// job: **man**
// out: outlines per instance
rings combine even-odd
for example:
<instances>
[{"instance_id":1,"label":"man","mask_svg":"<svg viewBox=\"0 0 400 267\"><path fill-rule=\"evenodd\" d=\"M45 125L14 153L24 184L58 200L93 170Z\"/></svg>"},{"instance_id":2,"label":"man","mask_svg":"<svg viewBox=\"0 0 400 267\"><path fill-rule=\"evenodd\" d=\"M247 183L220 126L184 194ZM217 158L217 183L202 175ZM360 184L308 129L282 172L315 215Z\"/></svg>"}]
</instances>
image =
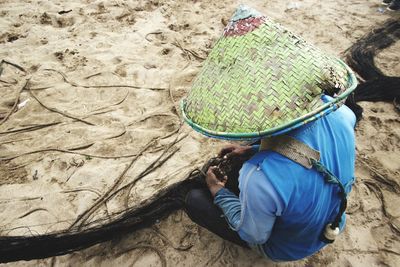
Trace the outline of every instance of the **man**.
<instances>
[{"instance_id":1,"label":"man","mask_svg":"<svg viewBox=\"0 0 400 267\"><path fill-rule=\"evenodd\" d=\"M345 226L346 197L354 180L355 148L354 128L355 116L349 108L339 105L356 86L356 81L350 69L341 62L326 55L252 9L241 6L236 12L219 40L211 52L202 70L193 85L188 97L181 105L184 119L196 130L210 137L238 140L261 139L261 145L247 146L231 145L220 152L219 156L227 160L243 162L236 189L233 175L221 175L220 168L213 166L208 169L206 176L207 188L192 189L186 196L186 211L192 220L223 238L242 246L254 248L261 254L274 261L284 261L297 260L313 254L329 243L333 242Z\"/></svg>"}]
</instances>

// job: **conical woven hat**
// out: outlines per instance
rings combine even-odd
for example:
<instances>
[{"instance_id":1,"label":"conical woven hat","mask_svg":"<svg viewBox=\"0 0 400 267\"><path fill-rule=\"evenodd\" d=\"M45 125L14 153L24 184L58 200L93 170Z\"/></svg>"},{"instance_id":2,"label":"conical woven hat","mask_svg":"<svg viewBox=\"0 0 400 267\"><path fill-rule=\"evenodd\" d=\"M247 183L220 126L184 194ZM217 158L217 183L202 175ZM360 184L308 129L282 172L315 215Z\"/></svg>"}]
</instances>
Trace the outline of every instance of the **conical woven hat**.
<instances>
[{"instance_id":1,"label":"conical woven hat","mask_svg":"<svg viewBox=\"0 0 400 267\"><path fill-rule=\"evenodd\" d=\"M337 58L327 55L321 51L259 13L245 6L240 6L226 27L222 36L216 43L205 62L202 69L194 81L187 98L182 101L181 106L185 121L198 131L208 136L227 139L251 139L281 134L318 118L336 109L355 88L357 84L354 74L347 65ZM332 100L328 103L324 103L321 99L322 94L333 96Z\"/></svg>"}]
</instances>

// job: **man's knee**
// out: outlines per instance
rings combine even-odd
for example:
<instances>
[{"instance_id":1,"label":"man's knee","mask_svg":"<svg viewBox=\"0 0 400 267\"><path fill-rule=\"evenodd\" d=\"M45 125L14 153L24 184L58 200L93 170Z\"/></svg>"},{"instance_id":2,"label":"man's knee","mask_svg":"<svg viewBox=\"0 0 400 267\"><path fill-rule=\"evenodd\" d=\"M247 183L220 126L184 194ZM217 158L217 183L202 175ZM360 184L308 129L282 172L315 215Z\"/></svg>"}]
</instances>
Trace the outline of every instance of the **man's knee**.
<instances>
[{"instance_id":1,"label":"man's knee","mask_svg":"<svg viewBox=\"0 0 400 267\"><path fill-rule=\"evenodd\" d=\"M196 209L200 209L202 205L202 203L204 203L207 197L207 193L205 189L201 189L195 188L197 189L193 189L188 192L185 198L185 203L186 209L192 210Z\"/></svg>"}]
</instances>

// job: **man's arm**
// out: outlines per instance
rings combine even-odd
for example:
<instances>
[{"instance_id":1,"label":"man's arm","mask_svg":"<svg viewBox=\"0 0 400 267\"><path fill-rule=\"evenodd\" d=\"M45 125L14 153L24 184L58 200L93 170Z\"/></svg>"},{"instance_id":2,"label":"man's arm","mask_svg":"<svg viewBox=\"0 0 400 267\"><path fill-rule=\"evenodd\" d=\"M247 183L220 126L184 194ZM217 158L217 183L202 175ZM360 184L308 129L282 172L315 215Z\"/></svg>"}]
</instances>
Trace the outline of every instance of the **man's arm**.
<instances>
[{"instance_id":1,"label":"man's arm","mask_svg":"<svg viewBox=\"0 0 400 267\"><path fill-rule=\"evenodd\" d=\"M281 202L276 192L262 171L253 165L245 163L240 173L241 185L240 199L227 189L223 188L219 189L215 194L214 203L222 209L230 226L233 230L237 231L241 238L250 244L262 244L267 241L271 233L276 217L281 214L283 204Z\"/></svg>"}]
</instances>

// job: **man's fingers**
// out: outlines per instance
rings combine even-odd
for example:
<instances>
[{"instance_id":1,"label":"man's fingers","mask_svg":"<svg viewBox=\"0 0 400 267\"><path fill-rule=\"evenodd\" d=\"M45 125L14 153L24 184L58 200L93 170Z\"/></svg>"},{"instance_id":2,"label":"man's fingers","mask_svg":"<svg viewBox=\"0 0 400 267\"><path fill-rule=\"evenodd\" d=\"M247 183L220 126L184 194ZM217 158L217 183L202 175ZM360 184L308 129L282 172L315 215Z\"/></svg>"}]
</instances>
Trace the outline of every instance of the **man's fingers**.
<instances>
[{"instance_id":1,"label":"man's fingers","mask_svg":"<svg viewBox=\"0 0 400 267\"><path fill-rule=\"evenodd\" d=\"M235 151L237 150L235 150L231 151L231 152L226 154L224 157L225 159L234 157L238 155L239 154Z\"/></svg>"},{"instance_id":2,"label":"man's fingers","mask_svg":"<svg viewBox=\"0 0 400 267\"><path fill-rule=\"evenodd\" d=\"M232 149L224 148L226 149L223 149L219 152L218 157L222 157L226 155L228 153L232 151Z\"/></svg>"},{"instance_id":3,"label":"man's fingers","mask_svg":"<svg viewBox=\"0 0 400 267\"><path fill-rule=\"evenodd\" d=\"M213 166L209 167L209 168L207 172L208 175L214 175L215 177L214 171L216 168L216 166Z\"/></svg>"},{"instance_id":4,"label":"man's fingers","mask_svg":"<svg viewBox=\"0 0 400 267\"><path fill-rule=\"evenodd\" d=\"M225 186L227 182L227 178L228 180L227 176L224 176L221 181L220 179L218 182L218 184L225 187Z\"/></svg>"},{"instance_id":5,"label":"man's fingers","mask_svg":"<svg viewBox=\"0 0 400 267\"><path fill-rule=\"evenodd\" d=\"M234 145L231 145L224 147L220 152L218 155L220 157L221 157L227 154L228 153L232 152L235 148L235 146Z\"/></svg>"}]
</instances>

